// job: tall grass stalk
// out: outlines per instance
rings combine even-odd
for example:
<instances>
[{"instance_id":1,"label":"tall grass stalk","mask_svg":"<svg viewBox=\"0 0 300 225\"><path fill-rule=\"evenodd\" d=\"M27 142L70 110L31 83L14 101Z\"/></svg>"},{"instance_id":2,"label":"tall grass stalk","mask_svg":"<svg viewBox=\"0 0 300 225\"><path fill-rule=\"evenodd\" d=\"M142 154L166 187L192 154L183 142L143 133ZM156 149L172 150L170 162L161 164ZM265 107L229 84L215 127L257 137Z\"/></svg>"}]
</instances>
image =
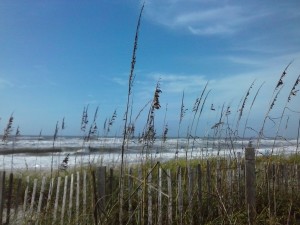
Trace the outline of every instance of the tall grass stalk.
<instances>
[{"instance_id":1,"label":"tall grass stalk","mask_svg":"<svg viewBox=\"0 0 300 225\"><path fill-rule=\"evenodd\" d=\"M158 81L155 89L153 98L152 103L149 110L145 127L142 135L143 147L143 154L146 149L146 160L148 159L150 152L154 143L156 139L155 119L155 110L157 110L161 108L160 101L159 102L160 93L162 92L160 88L160 84L159 81Z\"/></svg>"},{"instance_id":2,"label":"tall grass stalk","mask_svg":"<svg viewBox=\"0 0 300 225\"><path fill-rule=\"evenodd\" d=\"M121 167L119 185L120 189L119 200L120 205L119 222L121 224L123 224L123 198L124 192L123 194L124 178L124 157L126 141L127 133L127 127L129 119L130 105L130 99L131 97L134 78L134 72L136 60L137 47L138 43L139 32L141 21L142 15L144 8L145 2L144 2L141 8L140 12L136 29L135 36L133 51L132 56L131 66L128 83L128 87L127 100L125 114L124 122L123 137L122 145L121 150Z\"/></svg>"},{"instance_id":3,"label":"tall grass stalk","mask_svg":"<svg viewBox=\"0 0 300 225\"><path fill-rule=\"evenodd\" d=\"M166 121L167 114L168 108L168 104L166 104L165 113L163 122L162 131L161 144L161 148L159 153L161 153L161 152L163 149L163 147L167 139L168 129L169 131L168 124Z\"/></svg>"},{"instance_id":4,"label":"tall grass stalk","mask_svg":"<svg viewBox=\"0 0 300 225\"><path fill-rule=\"evenodd\" d=\"M297 138L296 151L296 156L298 153L299 144L300 132L300 119L299 117L298 127L297 134Z\"/></svg>"},{"instance_id":5,"label":"tall grass stalk","mask_svg":"<svg viewBox=\"0 0 300 225\"><path fill-rule=\"evenodd\" d=\"M51 173L51 179L53 175L53 169L54 153L54 149L56 140L58 135L59 127L59 122L57 121L53 137L53 141L52 146L53 150L51 154L51 170L50 175Z\"/></svg>"},{"instance_id":6,"label":"tall grass stalk","mask_svg":"<svg viewBox=\"0 0 300 225\"><path fill-rule=\"evenodd\" d=\"M272 152L270 153L274 153L273 152L278 136L281 125L285 112L285 111L287 108L288 103L290 102L293 96L296 96L296 92L297 94L298 90L296 90L297 87L300 82L300 75L299 75L296 80L291 90L290 91L289 95L286 102L281 114L278 126L277 125L276 135L275 135L272 148Z\"/></svg>"},{"instance_id":7,"label":"tall grass stalk","mask_svg":"<svg viewBox=\"0 0 300 225\"><path fill-rule=\"evenodd\" d=\"M40 141L42 138L42 128L39 133L38 139L38 143L36 148L36 152L35 165L37 165L38 150L39 148ZM41 160L39 164L39 165L41 171ZM35 166L35 172L36 170L37 166Z\"/></svg>"},{"instance_id":8,"label":"tall grass stalk","mask_svg":"<svg viewBox=\"0 0 300 225\"><path fill-rule=\"evenodd\" d=\"M257 140L257 144L256 148L259 148L261 139L264 135L264 129L266 122L269 117L269 115L272 109L273 108L278 96L281 91L284 84L283 79L286 75L287 74L287 70L292 63L294 61L291 61L285 68L282 73L273 91L272 96L270 101L269 106L264 118L262 126L259 132Z\"/></svg>"},{"instance_id":9,"label":"tall grass stalk","mask_svg":"<svg viewBox=\"0 0 300 225\"><path fill-rule=\"evenodd\" d=\"M250 108L247 115L244 128L243 130L242 143L242 148L244 148L244 141L245 135L247 128L248 122L250 115L252 109L255 101L259 93L265 82L263 82L258 89L254 97L250 106Z\"/></svg>"},{"instance_id":10,"label":"tall grass stalk","mask_svg":"<svg viewBox=\"0 0 300 225\"><path fill-rule=\"evenodd\" d=\"M13 131L13 126L12 128L14 118L12 113L10 117L9 118L8 122L5 129L4 128L4 133L2 137L2 143L3 141L6 146L9 140L9 137L12 131ZM11 171L13 167L13 158L14 152L12 152L11 165ZM5 168L5 156L3 156L3 168ZM13 149L14 151L14 148Z\"/></svg>"},{"instance_id":11,"label":"tall grass stalk","mask_svg":"<svg viewBox=\"0 0 300 225\"><path fill-rule=\"evenodd\" d=\"M12 113L11 116L9 118L6 128L4 129L4 133L2 139L3 142L7 144L9 137L9 136L13 130L13 126L12 128L14 118Z\"/></svg>"},{"instance_id":12,"label":"tall grass stalk","mask_svg":"<svg viewBox=\"0 0 300 225\"><path fill-rule=\"evenodd\" d=\"M186 113L187 110L189 110L185 108L184 101L184 90L182 93L181 102L180 111L179 120L177 132L177 136L176 151L176 158L177 158L179 151L179 141L180 133L182 122Z\"/></svg>"},{"instance_id":13,"label":"tall grass stalk","mask_svg":"<svg viewBox=\"0 0 300 225\"><path fill-rule=\"evenodd\" d=\"M19 125L16 130L16 132L13 139L12 146L12 151L11 166L11 172L13 171L14 161L13 163L14 155L15 145L17 141L17 139L20 135L20 132Z\"/></svg>"},{"instance_id":14,"label":"tall grass stalk","mask_svg":"<svg viewBox=\"0 0 300 225\"><path fill-rule=\"evenodd\" d=\"M236 127L236 130L238 133L240 121L242 117L245 106L247 100L249 95L250 95L250 90L252 89L255 82L256 81L253 81L249 88L250 89L248 89L243 101L241 108L239 110L239 114Z\"/></svg>"},{"instance_id":15,"label":"tall grass stalk","mask_svg":"<svg viewBox=\"0 0 300 225\"><path fill-rule=\"evenodd\" d=\"M196 127L195 125L193 140L192 149L191 156L193 151L193 150L196 140L196 138L198 138L197 134L199 125L200 118L202 114L207 98L211 90L209 90L206 94L204 98L199 112L198 115L196 122ZM204 94L206 90L208 83L209 82L207 82L203 91L200 98L199 104L197 108L196 113L198 112L198 107L199 107L202 100Z\"/></svg>"}]
</instances>

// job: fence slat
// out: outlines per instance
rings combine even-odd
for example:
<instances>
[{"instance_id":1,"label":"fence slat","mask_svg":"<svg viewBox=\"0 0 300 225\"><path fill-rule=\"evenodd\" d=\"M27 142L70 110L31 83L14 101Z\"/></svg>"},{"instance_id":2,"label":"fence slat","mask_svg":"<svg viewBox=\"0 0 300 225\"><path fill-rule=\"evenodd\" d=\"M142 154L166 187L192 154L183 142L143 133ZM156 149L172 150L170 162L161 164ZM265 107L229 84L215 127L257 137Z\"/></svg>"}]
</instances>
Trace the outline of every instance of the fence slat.
<instances>
[{"instance_id":1,"label":"fence slat","mask_svg":"<svg viewBox=\"0 0 300 225\"><path fill-rule=\"evenodd\" d=\"M169 168L167 171L167 176L168 192L168 223L169 225L173 224L172 209L172 184L171 171Z\"/></svg>"},{"instance_id":2,"label":"fence slat","mask_svg":"<svg viewBox=\"0 0 300 225\"><path fill-rule=\"evenodd\" d=\"M52 224L55 224L57 217L57 211L58 207L59 195L60 189L61 177L58 177L57 184L56 195L54 207L53 216L53 220Z\"/></svg>"},{"instance_id":3,"label":"fence slat","mask_svg":"<svg viewBox=\"0 0 300 225\"><path fill-rule=\"evenodd\" d=\"M148 225L152 225L152 199L151 188L152 176L151 169L148 169L148 177L147 182L148 186L147 184L148 196Z\"/></svg>"},{"instance_id":4,"label":"fence slat","mask_svg":"<svg viewBox=\"0 0 300 225\"><path fill-rule=\"evenodd\" d=\"M161 167L159 167L158 174L158 201L157 205L158 209L158 215L157 224L160 225L162 224L162 171Z\"/></svg>"},{"instance_id":5,"label":"fence slat","mask_svg":"<svg viewBox=\"0 0 300 225\"><path fill-rule=\"evenodd\" d=\"M114 202L114 197L113 192L114 188L113 190L114 178L114 173L113 168L110 168L109 177L109 193L111 200L111 202Z\"/></svg>"},{"instance_id":6,"label":"fence slat","mask_svg":"<svg viewBox=\"0 0 300 225\"><path fill-rule=\"evenodd\" d=\"M37 219L35 224L38 225L39 221L40 213L41 211L43 198L44 192L45 187L46 177L44 177L42 178L42 182L41 186L39 199L38 203L37 212Z\"/></svg>"},{"instance_id":7,"label":"fence slat","mask_svg":"<svg viewBox=\"0 0 300 225\"><path fill-rule=\"evenodd\" d=\"M75 175L71 174L70 188L69 203L69 209L68 214L69 218L69 222L71 222L72 216L73 199L73 194L74 180L74 176Z\"/></svg>"},{"instance_id":8,"label":"fence slat","mask_svg":"<svg viewBox=\"0 0 300 225\"><path fill-rule=\"evenodd\" d=\"M133 177L132 179L133 172L131 167L130 166L128 173L129 173L128 180L128 195L131 196L133 187ZM132 202L132 197L129 197L128 201L128 205L129 219L128 223L131 224L132 216L133 218ZM110 182L110 185L112 185L111 183L113 182ZM113 190L109 191L112 192L112 191ZM111 181L111 178L110 179Z\"/></svg>"},{"instance_id":9,"label":"fence slat","mask_svg":"<svg viewBox=\"0 0 300 225\"><path fill-rule=\"evenodd\" d=\"M202 207L203 209L202 204L203 204L202 197L202 173L201 164L198 164L197 167L198 189L198 211L199 219L199 223L202 224Z\"/></svg>"},{"instance_id":10,"label":"fence slat","mask_svg":"<svg viewBox=\"0 0 300 225\"><path fill-rule=\"evenodd\" d=\"M25 214L27 205L28 195L29 187L29 183L30 179L28 175L26 178L26 187L24 195L24 199L23 208L24 216Z\"/></svg>"},{"instance_id":11,"label":"fence slat","mask_svg":"<svg viewBox=\"0 0 300 225\"><path fill-rule=\"evenodd\" d=\"M193 198L194 188L193 190L194 186L194 172L193 167L192 169L189 165L188 170L188 201L189 217L189 224L193 224Z\"/></svg>"},{"instance_id":12,"label":"fence slat","mask_svg":"<svg viewBox=\"0 0 300 225\"><path fill-rule=\"evenodd\" d=\"M64 219L66 204L67 188L68 186L68 176L65 176L64 184L63 197L62 201L61 214L61 224L65 223L64 222Z\"/></svg>"},{"instance_id":13,"label":"fence slat","mask_svg":"<svg viewBox=\"0 0 300 225\"><path fill-rule=\"evenodd\" d=\"M37 213L40 213L41 211L42 204L44 192L45 187L46 177L43 177L42 180L41 188L40 193L38 205Z\"/></svg>"},{"instance_id":14,"label":"fence slat","mask_svg":"<svg viewBox=\"0 0 300 225\"><path fill-rule=\"evenodd\" d=\"M211 193L212 195L211 188L212 190L211 185L212 187L211 180L211 172L210 163L208 159L207 161L206 175L207 189L207 203L208 217L210 217L212 213L211 208L211 201L212 197Z\"/></svg>"},{"instance_id":15,"label":"fence slat","mask_svg":"<svg viewBox=\"0 0 300 225\"><path fill-rule=\"evenodd\" d=\"M51 201L53 190L54 182L54 178L51 178L49 186L49 188L46 207L46 211L47 213L51 202Z\"/></svg>"},{"instance_id":16,"label":"fence slat","mask_svg":"<svg viewBox=\"0 0 300 225\"><path fill-rule=\"evenodd\" d=\"M178 194L177 192L178 198L178 208L179 224L182 225L183 223L183 198L182 181L181 167L178 167L178 172L177 174L178 186L177 190Z\"/></svg>"},{"instance_id":17,"label":"fence slat","mask_svg":"<svg viewBox=\"0 0 300 225\"><path fill-rule=\"evenodd\" d=\"M34 182L33 189L31 201L30 212L31 215L33 212L35 201L36 192L37 186L37 181L38 181L36 177L34 180Z\"/></svg>"},{"instance_id":18,"label":"fence slat","mask_svg":"<svg viewBox=\"0 0 300 225\"><path fill-rule=\"evenodd\" d=\"M87 215L86 214L87 204L87 174L85 170L84 169L83 176L83 216Z\"/></svg>"},{"instance_id":19,"label":"fence slat","mask_svg":"<svg viewBox=\"0 0 300 225\"><path fill-rule=\"evenodd\" d=\"M76 221L79 222L79 210L80 194L80 176L79 171L77 171L76 190Z\"/></svg>"},{"instance_id":20,"label":"fence slat","mask_svg":"<svg viewBox=\"0 0 300 225\"><path fill-rule=\"evenodd\" d=\"M138 178L139 182L138 197L139 208L138 211L138 224L142 224L142 225L144 224L143 215L143 205L142 188L142 171L140 166L138 169Z\"/></svg>"},{"instance_id":21,"label":"fence slat","mask_svg":"<svg viewBox=\"0 0 300 225\"><path fill-rule=\"evenodd\" d=\"M300 165L297 164L296 166L297 176L297 190L299 193L300 189Z\"/></svg>"}]
</instances>

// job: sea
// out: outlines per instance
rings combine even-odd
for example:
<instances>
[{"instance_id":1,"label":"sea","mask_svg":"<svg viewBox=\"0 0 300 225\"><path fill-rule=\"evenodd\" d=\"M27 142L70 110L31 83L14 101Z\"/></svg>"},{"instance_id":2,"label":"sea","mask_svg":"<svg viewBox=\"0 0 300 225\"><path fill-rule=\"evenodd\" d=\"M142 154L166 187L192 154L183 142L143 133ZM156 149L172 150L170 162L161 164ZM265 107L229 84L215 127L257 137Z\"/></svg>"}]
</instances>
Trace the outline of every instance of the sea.
<instances>
[{"instance_id":1,"label":"sea","mask_svg":"<svg viewBox=\"0 0 300 225\"><path fill-rule=\"evenodd\" d=\"M39 137L41 136L20 136L4 141L0 141L0 170L43 170L51 168L58 169L65 169L78 166L93 164L103 165L111 167L118 166L121 162L123 137L98 137L87 141L83 137L71 136L58 137L54 140L52 136ZM299 144L297 139L262 139L258 142L257 140L246 139L218 138L206 137L204 138L167 138L166 140L158 139L154 140L150 143L145 143L137 138L133 138L125 142L124 151L124 162L130 164L134 164L151 160L154 161L164 161L183 158L188 159L202 159L210 157L243 157L245 148L250 146L254 147L258 156L268 156L271 154L281 154L288 155L299 151Z\"/></svg>"}]
</instances>

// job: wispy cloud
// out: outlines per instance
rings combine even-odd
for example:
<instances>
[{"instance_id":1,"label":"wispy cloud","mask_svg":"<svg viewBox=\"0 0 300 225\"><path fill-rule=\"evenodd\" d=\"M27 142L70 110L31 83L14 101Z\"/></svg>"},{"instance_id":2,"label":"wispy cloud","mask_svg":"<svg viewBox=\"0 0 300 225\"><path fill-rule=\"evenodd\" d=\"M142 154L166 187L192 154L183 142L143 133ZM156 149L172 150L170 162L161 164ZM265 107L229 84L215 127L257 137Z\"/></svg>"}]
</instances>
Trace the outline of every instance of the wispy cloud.
<instances>
[{"instance_id":1,"label":"wispy cloud","mask_svg":"<svg viewBox=\"0 0 300 225\"><path fill-rule=\"evenodd\" d=\"M128 81L124 78L115 77L111 80L114 82L122 86L128 85Z\"/></svg>"},{"instance_id":2,"label":"wispy cloud","mask_svg":"<svg viewBox=\"0 0 300 225\"><path fill-rule=\"evenodd\" d=\"M1 88L5 88L9 87L10 88L15 86L11 81L1 78L0 79L0 88L3 89Z\"/></svg>"},{"instance_id":3,"label":"wispy cloud","mask_svg":"<svg viewBox=\"0 0 300 225\"><path fill-rule=\"evenodd\" d=\"M207 80L204 76L200 75L193 75L173 74L158 73L154 73L150 75L153 79L157 80L160 79L165 91L168 93L182 93L182 91L184 91L190 93L198 92L201 87L205 86Z\"/></svg>"},{"instance_id":4,"label":"wispy cloud","mask_svg":"<svg viewBox=\"0 0 300 225\"><path fill-rule=\"evenodd\" d=\"M202 91L206 83L209 82L208 89L211 89L210 97L210 101L212 101L216 104L222 105L224 103L234 103L236 106L240 100L245 94L252 82L256 80L254 88L255 89L265 81L264 89L260 92L263 97L256 100L263 110L269 102L265 100L271 98L272 91L275 87L278 80L286 65L285 62L280 61L280 59L271 61L262 61L261 63L244 58L239 61L238 59L230 58L228 59L244 64L251 64L260 65L260 67L254 70L244 73L228 73L218 78L212 78L207 75L202 75L167 73L153 73L148 75L154 84L154 80L161 79L161 87L163 91L163 96L168 103L178 101L183 91L186 93L186 101L193 102L194 98ZM281 95L284 98L278 100L278 102L287 100L284 96L288 94L289 89L294 83L295 78L298 76L299 64L292 64L288 71L288 75L285 79L285 88ZM143 90L143 95L147 94L147 90ZM265 63L270 66L261 66ZM252 90L252 94L254 94L254 90Z\"/></svg>"},{"instance_id":5,"label":"wispy cloud","mask_svg":"<svg viewBox=\"0 0 300 225\"><path fill-rule=\"evenodd\" d=\"M257 1L252 1L242 4L238 1L195 1L191 0L181 1L167 1L163 3L159 0L151 0L147 8L147 14L148 18L156 22L164 25L173 29L177 29L190 32L191 34L198 35L225 35L243 32L245 28L250 29L254 29L262 24L267 23L272 24L277 21L287 21L290 19L299 19L299 11L294 9L297 3L292 1L287 3L275 4L271 1L267 1L262 3Z\"/></svg>"},{"instance_id":6,"label":"wispy cloud","mask_svg":"<svg viewBox=\"0 0 300 225\"><path fill-rule=\"evenodd\" d=\"M259 14L254 16L246 11L242 7L238 6L223 6L219 7L210 9L208 8L195 11L186 12L174 18L174 25L187 27L189 31L193 34L200 35L206 35L227 34L231 34L239 31L242 26L253 21L262 16L267 14Z\"/></svg>"}]
</instances>

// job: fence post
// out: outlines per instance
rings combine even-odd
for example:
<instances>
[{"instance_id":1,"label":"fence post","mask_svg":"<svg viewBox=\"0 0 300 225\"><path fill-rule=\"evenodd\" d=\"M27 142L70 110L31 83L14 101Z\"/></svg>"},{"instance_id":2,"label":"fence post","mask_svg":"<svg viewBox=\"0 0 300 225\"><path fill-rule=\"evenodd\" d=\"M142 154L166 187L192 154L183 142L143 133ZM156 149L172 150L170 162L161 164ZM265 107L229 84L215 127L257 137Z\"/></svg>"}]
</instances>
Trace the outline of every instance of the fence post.
<instances>
[{"instance_id":1,"label":"fence post","mask_svg":"<svg viewBox=\"0 0 300 225\"><path fill-rule=\"evenodd\" d=\"M104 166L102 166L97 168L97 194L98 196L97 203L101 213L102 215L105 211L106 203L105 199L106 195L106 167ZM101 219L101 214L100 216L100 221Z\"/></svg>"},{"instance_id":2,"label":"fence post","mask_svg":"<svg viewBox=\"0 0 300 225\"><path fill-rule=\"evenodd\" d=\"M248 220L249 224L253 224L255 219L256 213L256 192L255 188L256 184L255 169L255 150L252 146L250 141L249 146L245 148L245 182L246 186L245 188L246 204L246 208L248 215Z\"/></svg>"},{"instance_id":3,"label":"fence post","mask_svg":"<svg viewBox=\"0 0 300 225\"><path fill-rule=\"evenodd\" d=\"M7 207L6 211L7 209L6 220L6 224L9 224L11 215L10 216L11 212L11 204L12 198L13 182L13 174L11 171L9 178L8 196L7 203Z\"/></svg>"},{"instance_id":4,"label":"fence post","mask_svg":"<svg viewBox=\"0 0 300 225\"><path fill-rule=\"evenodd\" d=\"M3 205L5 201L4 198L5 181L5 171L0 171L0 225L4 224L3 223L2 218L3 220Z\"/></svg>"}]
</instances>

